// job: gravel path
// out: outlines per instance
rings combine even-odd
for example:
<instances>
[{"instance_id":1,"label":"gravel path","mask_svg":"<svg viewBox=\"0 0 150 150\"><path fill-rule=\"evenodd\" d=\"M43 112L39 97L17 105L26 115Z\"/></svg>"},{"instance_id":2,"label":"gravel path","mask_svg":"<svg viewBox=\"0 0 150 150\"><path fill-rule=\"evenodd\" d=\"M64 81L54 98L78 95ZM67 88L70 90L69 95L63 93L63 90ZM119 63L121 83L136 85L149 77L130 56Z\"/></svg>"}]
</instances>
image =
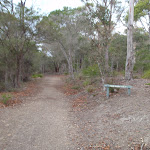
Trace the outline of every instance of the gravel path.
<instances>
[{"instance_id":1,"label":"gravel path","mask_svg":"<svg viewBox=\"0 0 150 150\"><path fill-rule=\"evenodd\" d=\"M57 86L61 86L62 82L59 77L50 76L43 78L40 86L41 90L36 96L32 97L28 97L26 101L22 104L13 108L10 107L0 110L0 150L68 150L66 149L72 150L76 149L74 145L71 140L68 130L75 130L71 124L69 119L70 105L68 101L61 92L56 89Z\"/></svg>"}]
</instances>

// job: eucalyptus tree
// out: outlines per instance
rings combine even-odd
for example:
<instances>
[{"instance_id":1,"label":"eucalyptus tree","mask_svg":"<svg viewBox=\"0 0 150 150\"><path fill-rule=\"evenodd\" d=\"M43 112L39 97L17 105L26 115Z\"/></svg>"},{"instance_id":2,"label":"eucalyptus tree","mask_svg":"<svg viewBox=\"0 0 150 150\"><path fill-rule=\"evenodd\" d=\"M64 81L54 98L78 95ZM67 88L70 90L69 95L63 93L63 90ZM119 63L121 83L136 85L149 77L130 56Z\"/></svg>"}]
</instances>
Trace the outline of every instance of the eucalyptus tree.
<instances>
[{"instance_id":1,"label":"eucalyptus tree","mask_svg":"<svg viewBox=\"0 0 150 150\"><path fill-rule=\"evenodd\" d=\"M83 22L81 15L81 8L70 9L66 7L65 6L63 10L57 10L50 13L48 17L43 17L42 21L40 23L37 27L40 37L43 37L40 39L44 41L43 42L51 44L56 43L57 43L60 51L61 51L65 58L67 62L68 66L68 70L70 75L73 80L74 78L74 72L73 63L75 59L75 56L76 52L79 48L79 38L83 36L83 27L81 23L81 21Z\"/></svg>"},{"instance_id":2,"label":"eucalyptus tree","mask_svg":"<svg viewBox=\"0 0 150 150\"><path fill-rule=\"evenodd\" d=\"M126 80L130 80L133 79L133 71L135 60L135 53L133 45L133 30L134 26L133 28L134 16L134 0L130 0L129 3L129 12L128 21L127 36L127 54L126 58L125 73L125 78Z\"/></svg>"},{"instance_id":3,"label":"eucalyptus tree","mask_svg":"<svg viewBox=\"0 0 150 150\"><path fill-rule=\"evenodd\" d=\"M82 0L85 4L87 9L86 9L88 14L89 14L91 29L92 29L91 36L92 44L95 48L95 52L93 53L96 61L98 64L101 75L102 83L104 84L106 75L109 75L110 70L109 61L110 63L109 56L109 48L112 38L112 34L118 22L119 22L123 12L124 12L124 8L122 7L121 2L114 0L101 0L103 1L95 0Z\"/></svg>"},{"instance_id":4,"label":"eucalyptus tree","mask_svg":"<svg viewBox=\"0 0 150 150\"><path fill-rule=\"evenodd\" d=\"M15 5L10 1L3 0L0 4L1 4L0 14L0 43L3 48L8 50L9 55L11 55L11 58L10 56L5 60L9 60L10 58L14 61L13 78L12 76L13 83L15 87L19 87L22 79L22 65L24 56L30 51L35 44L34 38L35 32L35 26L34 22L38 21L38 17L35 12L32 8L30 9L25 7L25 2L21 1L17 4L19 5ZM8 69L6 69L5 73L7 76L8 72ZM7 4L9 5L2 5L4 4L8 3ZM5 68L8 68L7 64Z\"/></svg>"}]
</instances>

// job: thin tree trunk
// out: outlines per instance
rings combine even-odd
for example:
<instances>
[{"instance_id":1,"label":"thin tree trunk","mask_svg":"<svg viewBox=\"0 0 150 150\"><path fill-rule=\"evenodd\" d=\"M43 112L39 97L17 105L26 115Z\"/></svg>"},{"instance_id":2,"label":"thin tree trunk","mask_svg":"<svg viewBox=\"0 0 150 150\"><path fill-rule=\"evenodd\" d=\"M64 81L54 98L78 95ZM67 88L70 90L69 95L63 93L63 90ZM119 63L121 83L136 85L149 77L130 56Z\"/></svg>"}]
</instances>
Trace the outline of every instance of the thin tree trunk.
<instances>
[{"instance_id":1,"label":"thin tree trunk","mask_svg":"<svg viewBox=\"0 0 150 150\"><path fill-rule=\"evenodd\" d=\"M113 74L114 68L114 60L112 58L111 63L111 71Z\"/></svg>"},{"instance_id":2,"label":"thin tree trunk","mask_svg":"<svg viewBox=\"0 0 150 150\"><path fill-rule=\"evenodd\" d=\"M97 62L101 76L102 85L104 92L105 90L105 86L104 88L105 81L105 77L100 65L100 64L97 60Z\"/></svg>"},{"instance_id":3,"label":"thin tree trunk","mask_svg":"<svg viewBox=\"0 0 150 150\"><path fill-rule=\"evenodd\" d=\"M119 62L117 60L117 67L116 68L118 73L119 69Z\"/></svg>"},{"instance_id":4,"label":"thin tree trunk","mask_svg":"<svg viewBox=\"0 0 150 150\"><path fill-rule=\"evenodd\" d=\"M149 48L150 46L150 9L148 13L149 19Z\"/></svg>"},{"instance_id":5,"label":"thin tree trunk","mask_svg":"<svg viewBox=\"0 0 150 150\"><path fill-rule=\"evenodd\" d=\"M8 68L6 63L5 74L5 83L4 81L5 85L5 90L7 90L8 86Z\"/></svg>"},{"instance_id":6,"label":"thin tree trunk","mask_svg":"<svg viewBox=\"0 0 150 150\"><path fill-rule=\"evenodd\" d=\"M69 68L69 74L73 80L74 78L73 67L71 53L69 49L69 60L68 64Z\"/></svg>"},{"instance_id":7,"label":"thin tree trunk","mask_svg":"<svg viewBox=\"0 0 150 150\"><path fill-rule=\"evenodd\" d=\"M134 56L133 41L133 28L134 12L134 0L130 0L129 5L130 5L129 12L128 26L127 37L127 55L126 59L125 74L125 78L126 80L130 80L133 79L133 74L134 60Z\"/></svg>"},{"instance_id":8,"label":"thin tree trunk","mask_svg":"<svg viewBox=\"0 0 150 150\"><path fill-rule=\"evenodd\" d=\"M109 57L108 52L109 54L108 49L108 44L106 45L105 54L105 69L107 73L109 70Z\"/></svg>"}]
</instances>

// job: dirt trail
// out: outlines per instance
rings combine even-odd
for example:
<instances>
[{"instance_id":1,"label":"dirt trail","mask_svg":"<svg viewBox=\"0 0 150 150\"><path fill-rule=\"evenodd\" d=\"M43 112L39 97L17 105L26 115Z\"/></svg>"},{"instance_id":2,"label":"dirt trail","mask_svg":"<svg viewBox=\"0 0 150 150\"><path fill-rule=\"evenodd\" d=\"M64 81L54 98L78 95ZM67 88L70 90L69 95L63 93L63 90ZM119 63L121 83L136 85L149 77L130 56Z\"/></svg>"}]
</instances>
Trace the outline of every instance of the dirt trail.
<instances>
[{"instance_id":1,"label":"dirt trail","mask_svg":"<svg viewBox=\"0 0 150 150\"><path fill-rule=\"evenodd\" d=\"M76 149L72 142L68 130L74 130L68 117L70 109L69 103L62 93L55 88L57 86L61 86L62 82L59 77L50 76L42 79L41 86L40 84L41 89L40 93L33 97L28 97L26 102L20 106L15 106L17 107L11 108L11 107L0 110L0 150L65 150L70 149L68 150Z\"/></svg>"}]
</instances>

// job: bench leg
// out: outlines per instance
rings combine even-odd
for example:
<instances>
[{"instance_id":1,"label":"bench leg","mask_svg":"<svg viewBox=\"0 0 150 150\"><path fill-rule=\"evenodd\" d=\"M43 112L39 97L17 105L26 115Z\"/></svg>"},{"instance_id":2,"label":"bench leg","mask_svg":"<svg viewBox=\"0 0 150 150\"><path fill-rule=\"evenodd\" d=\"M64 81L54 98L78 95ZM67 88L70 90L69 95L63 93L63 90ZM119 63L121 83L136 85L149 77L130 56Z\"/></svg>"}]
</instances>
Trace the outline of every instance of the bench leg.
<instances>
[{"instance_id":1,"label":"bench leg","mask_svg":"<svg viewBox=\"0 0 150 150\"><path fill-rule=\"evenodd\" d=\"M109 98L109 87L107 87L107 90L106 97Z\"/></svg>"},{"instance_id":2,"label":"bench leg","mask_svg":"<svg viewBox=\"0 0 150 150\"><path fill-rule=\"evenodd\" d=\"M128 88L128 95L131 95L131 90L132 89Z\"/></svg>"}]
</instances>

